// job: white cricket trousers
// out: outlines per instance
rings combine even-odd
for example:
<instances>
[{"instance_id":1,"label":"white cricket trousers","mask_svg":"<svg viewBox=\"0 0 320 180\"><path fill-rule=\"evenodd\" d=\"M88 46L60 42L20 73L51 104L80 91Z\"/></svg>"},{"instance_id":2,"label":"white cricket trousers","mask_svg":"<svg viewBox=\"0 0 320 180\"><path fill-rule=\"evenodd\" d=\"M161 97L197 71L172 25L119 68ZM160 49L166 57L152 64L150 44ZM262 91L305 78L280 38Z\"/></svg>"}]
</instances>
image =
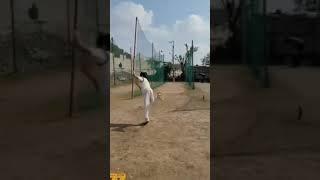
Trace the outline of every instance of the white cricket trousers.
<instances>
[{"instance_id":1,"label":"white cricket trousers","mask_svg":"<svg viewBox=\"0 0 320 180\"><path fill-rule=\"evenodd\" d=\"M149 113L151 105L154 101L154 97L153 90L151 89L147 89L149 90L145 90L143 91L144 101L144 113L145 119L149 121Z\"/></svg>"}]
</instances>

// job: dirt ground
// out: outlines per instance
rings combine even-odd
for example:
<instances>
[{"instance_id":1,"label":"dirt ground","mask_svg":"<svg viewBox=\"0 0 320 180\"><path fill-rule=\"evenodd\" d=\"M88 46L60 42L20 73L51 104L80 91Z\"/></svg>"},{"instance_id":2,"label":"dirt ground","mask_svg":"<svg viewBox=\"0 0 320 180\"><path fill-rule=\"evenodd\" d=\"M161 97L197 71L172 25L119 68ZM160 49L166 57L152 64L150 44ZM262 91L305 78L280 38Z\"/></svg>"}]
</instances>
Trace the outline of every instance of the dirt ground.
<instances>
[{"instance_id":1,"label":"dirt ground","mask_svg":"<svg viewBox=\"0 0 320 180\"><path fill-rule=\"evenodd\" d=\"M277 180L288 179L292 180L305 179L314 179L320 175L319 171L320 165L320 143L317 137L320 136L319 126L320 114L317 109L320 98L318 91L320 87L317 83L319 80L320 71L316 68L301 67L295 69L284 67L270 67L271 88L267 89L263 89L257 88L246 67L240 66L216 66L212 72L214 81L214 99L212 99L212 105L214 109L215 137L214 151L215 155L214 160L215 169L214 173L214 177L218 179L242 179L253 180L257 179L264 180L272 179ZM298 105L301 105L303 109L302 119L298 121Z\"/></svg>"},{"instance_id":2,"label":"dirt ground","mask_svg":"<svg viewBox=\"0 0 320 180\"><path fill-rule=\"evenodd\" d=\"M111 129L110 134L111 172L126 172L129 180L137 179L135 180L171 179L180 180L209 179L210 177L210 85L205 83L201 84L196 84L196 90L188 89L185 83L167 83L155 89L155 94L160 91L164 100L157 99L153 105L150 116L151 122L143 127L137 125L144 121L143 114L143 98L140 96L130 100L131 85L121 86L111 89Z\"/></svg>"},{"instance_id":3,"label":"dirt ground","mask_svg":"<svg viewBox=\"0 0 320 180\"><path fill-rule=\"evenodd\" d=\"M66 71L47 71L47 72L23 78L1 78L0 83L0 152L1 156L0 169L1 179L24 180L60 180L81 179L85 180L92 179L101 179L105 176L103 167L105 163L105 113L104 109L90 109L76 113L74 118L67 118L68 105L70 73ZM83 90L90 93L94 92L93 88L85 82L88 82L81 74L77 73L78 74L76 83L84 82L81 86ZM76 89L80 89L79 85Z\"/></svg>"}]
</instances>

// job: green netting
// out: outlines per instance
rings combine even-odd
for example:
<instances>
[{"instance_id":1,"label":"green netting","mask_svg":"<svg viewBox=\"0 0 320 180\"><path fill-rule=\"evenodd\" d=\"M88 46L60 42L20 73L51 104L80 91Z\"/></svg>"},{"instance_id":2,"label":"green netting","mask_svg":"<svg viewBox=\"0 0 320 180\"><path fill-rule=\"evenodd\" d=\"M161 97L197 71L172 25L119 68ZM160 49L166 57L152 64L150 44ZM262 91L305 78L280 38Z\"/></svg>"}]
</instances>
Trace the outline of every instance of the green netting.
<instances>
[{"instance_id":1,"label":"green netting","mask_svg":"<svg viewBox=\"0 0 320 180\"><path fill-rule=\"evenodd\" d=\"M188 85L192 88L194 88L194 76L193 55L193 44L190 49L190 50L187 51L185 57L185 83L186 81Z\"/></svg>"},{"instance_id":2,"label":"green netting","mask_svg":"<svg viewBox=\"0 0 320 180\"><path fill-rule=\"evenodd\" d=\"M252 71L254 76L262 83L266 86L267 80L267 76L266 45L266 35L265 31L266 27L265 8L265 2L260 0L247 0L243 2L242 15L243 24L242 22L243 40L243 57L245 61L249 67Z\"/></svg>"}]
</instances>

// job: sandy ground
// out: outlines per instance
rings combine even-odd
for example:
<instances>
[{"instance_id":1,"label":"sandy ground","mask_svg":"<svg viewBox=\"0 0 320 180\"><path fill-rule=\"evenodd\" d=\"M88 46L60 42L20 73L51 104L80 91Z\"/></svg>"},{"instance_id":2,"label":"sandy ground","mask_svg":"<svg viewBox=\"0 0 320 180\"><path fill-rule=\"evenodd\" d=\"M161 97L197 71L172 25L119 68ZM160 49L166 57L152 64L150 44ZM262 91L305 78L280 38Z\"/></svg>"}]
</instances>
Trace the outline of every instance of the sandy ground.
<instances>
[{"instance_id":1,"label":"sandy ground","mask_svg":"<svg viewBox=\"0 0 320 180\"><path fill-rule=\"evenodd\" d=\"M154 91L161 92L164 100L156 99L151 111L151 122L143 127L137 125L143 121L143 100L141 96L130 100L130 94L131 86L122 86L111 89L111 130L110 134L111 158L111 172L121 171L128 173L128 180L138 179L136 180L171 179L180 180L210 179L210 94L210 84L196 84L196 90L187 89L184 83L166 83Z\"/></svg>"},{"instance_id":2,"label":"sandy ground","mask_svg":"<svg viewBox=\"0 0 320 180\"><path fill-rule=\"evenodd\" d=\"M267 89L260 89L255 86L255 82L251 79L245 67L238 66L234 67L230 66L216 66L213 71L214 77L214 97L212 104L215 110L215 133L216 137L214 162L215 168L214 174L217 179L245 179L250 180L258 179L263 180L272 179L277 180L288 179L292 180L305 179L318 179L320 175L319 171L320 165L320 143L317 138L320 136L319 126L320 114L316 107L320 99L318 91L320 87L317 83L319 80L320 71L316 68L308 68L304 67L295 69L291 69L286 67L273 67L270 69L271 75L271 88ZM299 104L303 106L303 115L301 121L297 120L298 114L297 108Z\"/></svg>"},{"instance_id":3,"label":"sandy ground","mask_svg":"<svg viewBox=\"0 0 320 180\"><path fill-rule=\"evenodd\" d=\"M105 142L104 133L105 117L103 109L93 109L76 113L75 117L71 119L66 116L68 109L68 100L70 72L51 72L47 72L21 79L0 79L0 152L1 156L0 169L0 173L1 179L24 180L60 180L81 179L85 180L92 179L102 179L104 170L105 158ZM82 89L88 92L94 92L93 88L86 83L83 84ZM78 85L80 81L88 82L82 75L77 76Z\"/></svg>"}]
</instances>

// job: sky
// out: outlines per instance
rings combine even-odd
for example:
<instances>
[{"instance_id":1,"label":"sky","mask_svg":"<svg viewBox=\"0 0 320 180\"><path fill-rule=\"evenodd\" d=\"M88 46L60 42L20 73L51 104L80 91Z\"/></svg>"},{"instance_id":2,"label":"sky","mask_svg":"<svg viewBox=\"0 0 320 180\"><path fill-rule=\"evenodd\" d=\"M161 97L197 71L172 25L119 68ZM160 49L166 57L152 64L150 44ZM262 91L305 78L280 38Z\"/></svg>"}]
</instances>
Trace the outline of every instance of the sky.
<instances>
[{"instance_id":1,"label":"sky","mask_svg":"<svg viewBox=\"0 0 320 180\"><path fill-rule=\"evenodd\" d=\"M267 6L267 11L269 12L273 12L278 9L282 10L284 12L292 12L294 8L294 0L266 0ZM221 0L213 0L214 4L214 7L221 7ZM262 3L262 0L261 1Z\"/></svg>"},{"instance_id":2,"label":"sky","mask_svg":"<svg viewBox=\"0 0 320 180\"><path fill-rule=\"evenodd\" d=\"M175 42L175 54L184 56L186 49L184 44L186 43L190 46L192 40L199 49L194 55L194 64L201 64L201 58L205 56L210 50L210 0L204 0L197 1L193 0L115 0L111 0L111 20L110 29L115 43L120 47L130 53L130 47L133 47L135 18L137 16L147 39L154 43L154 47L158 50L162 50L165 55L165 61L171 61L172 54L171 56L172 45L168 42L174 40Z\"/></svg>"}]
</instances>

